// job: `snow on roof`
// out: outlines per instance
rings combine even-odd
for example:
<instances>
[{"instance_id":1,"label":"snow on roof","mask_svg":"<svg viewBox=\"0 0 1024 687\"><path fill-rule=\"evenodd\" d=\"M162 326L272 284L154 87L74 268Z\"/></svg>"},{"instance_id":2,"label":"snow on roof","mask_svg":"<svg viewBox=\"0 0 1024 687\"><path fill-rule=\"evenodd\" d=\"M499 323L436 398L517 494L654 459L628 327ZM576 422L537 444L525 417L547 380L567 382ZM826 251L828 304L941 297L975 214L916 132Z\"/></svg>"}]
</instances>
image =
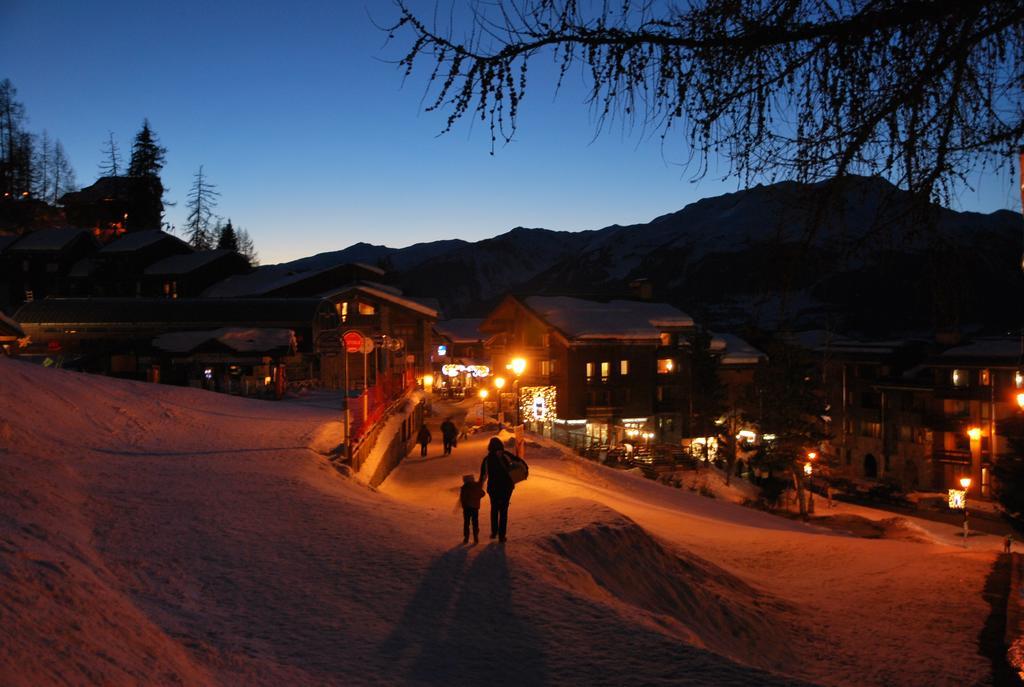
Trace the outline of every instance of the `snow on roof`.
<instances>
[{"instance_id":1,"label":"snow on roof","mask_svg":"<svg viewBox=\"0 0 1024 687\"><path fill-rule=\"evenodd\" d=\"M247 296L261 295L295 281L299 281L309 276L313 272L295 272L282 265L267 265L258 267L248 274L234 275L214 284L203 292L203 297L220 298L231 298Z\"/></svg>"},{"instance_id":2,"label":"snow on roof","mask_svg":"<svg viewBox=\"0 0 1024 687\"><path fill-rule=\"evenodd\" d=\"M526 305L538 315L572 339L658 339L664 329L694 326L693 318L668 304L636 301L615 300L605 303L566 297L531 296L525 299Z\"/></svg>"},{"instance_id":3,"label":"snow on roof","mask_svg":"<svg viewBox=\"0 0 1024 687\"><path fill-rule=\"evenodd\" d=\"M1021 338L1015 337L1006 337L1002 338L978 339L968 344L949 349L940 354L939 358L999 358L1017 360L1024 357L1024 349Z\"/></svg>"},{"instance_id":4,"label":"snow on roof","mask_svg":"<svg viewBox=\"0 0 1024 687\"><path fill-rule=\"evenodd\" d=\"M221 258L234 253L234 251L222 249L220 250L200 251L195 253L172 256L160 260L146 268L144 273L150 275L160 275L185 274Z\"/></svg>"},{"instance_id":5,"label":"snow on roof","mask_svg":"<svg viewBox=\"0 0 1024 687\"><path fill-rule=\"evenodd\" d=\"M13 251L48 251L61 250L82 235L88 235L88 231L84 229L68 227L53 229L42 229L24 235L9 249Z\"/></svg>"},{"instance_id":6,"label":"snow on roof","mask_svg":"<svg viewBox=\"0 0 1024 687\"><path fill-rule=\"evenodd\" d=\"M24 332L17 322L0 311L0 336L14 336L20 338L25 336Z\"/></svg>"},{"instance_id":7,"label":"snow on roof","mask_svg":"<svg viewBox=\"0 0 1024 687\"><path fill-rule=\"evenodd\" d=\"M181 239L160 230L149 230L137 232L128 233L104 247L98 252L107 254L112 253L118 253L135 251L155 243L166 238L170 238L182 243Z\"/></svg>"},{"instance_id":8,"label":"snow on roof","mask_svg":"<svg viewBox=\"0 0 1024 687\"><path fill-rule=\"evenodd\" d=\"M158 336L153 341L154 346L165 351L175 353L188 353L206 343L214 340L240 353L260 353L280 349L294 349L296 345L294 333L291 329L277 328L222 328L213 330L173 332Z\"/></svg>"},{"instance_id":9,"label":"snow on roof","mask_svg":"<svg viewBox=\"0 0 1024 687\"><path fill-rule=\"evenodd\" d=\"M732 365L755 364L763 360L767 360L767 355L736 335L728 333L713 333L711 347L712 351L724 351L720 359L722 365Z\"/></svg>"},{"instance_id":10,"label":"snow on roof","mask_svg":"<svg viewBox=\"0 0 1024 687\"><path fill-rule=\"evenodd\" d=\"M457 318L438 321L435 325L436 330L454 343L474 343L482 341L485 337L480 331L479 327L485 320L481 318Z\"/></svg>"},{"instance_id":11,"label":"snow on roof","mask_svg":"<svg viewBox=\"0 0 1024 687\"><path fill-rule=\"evenodd\" d=\"M377 298L388 301L432 318L436 319L438 315L437 310L428 307L416 301L380 288L373 287L363 284L353 284L324 294L325 297L336 297L348 292L359 291Z\"/></svg>"}]
</instances>

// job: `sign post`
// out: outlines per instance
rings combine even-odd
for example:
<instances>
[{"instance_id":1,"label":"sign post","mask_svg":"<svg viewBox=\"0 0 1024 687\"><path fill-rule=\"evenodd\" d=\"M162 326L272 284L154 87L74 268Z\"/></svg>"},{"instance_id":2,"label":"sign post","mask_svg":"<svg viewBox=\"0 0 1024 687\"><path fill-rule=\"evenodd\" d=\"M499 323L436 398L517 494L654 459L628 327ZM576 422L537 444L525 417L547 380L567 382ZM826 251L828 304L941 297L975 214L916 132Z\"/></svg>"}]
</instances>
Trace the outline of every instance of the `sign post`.
<instances>
[{"instance_id":1,"label":"sign post","mask_svg":"<svg viewBox=\"0 0 1024 687\"><path fill-rule=\"evenodd\" d=\"M347 330L341 337L344 359L344 429L345 433L344 440L346 447L346 457L351 459L350 423L349 400L349 353L354 353L360 351L363 344L364 338L361 333L355 330Z\"/></svg>"}]
</instances>

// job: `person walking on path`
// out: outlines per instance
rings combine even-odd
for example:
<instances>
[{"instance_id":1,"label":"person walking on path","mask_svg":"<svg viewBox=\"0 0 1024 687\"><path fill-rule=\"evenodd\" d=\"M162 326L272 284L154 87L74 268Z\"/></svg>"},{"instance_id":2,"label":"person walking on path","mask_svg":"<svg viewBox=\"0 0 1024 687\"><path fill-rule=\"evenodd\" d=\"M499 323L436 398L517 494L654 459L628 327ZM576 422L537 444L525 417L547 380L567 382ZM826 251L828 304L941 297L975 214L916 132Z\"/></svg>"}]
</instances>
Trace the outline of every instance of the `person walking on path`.
<instances>
[{"instance_id":1,"label":"person walking on path","mask_svg":"<svg viewBox=\"0 0 1024 687\"><path fill-rule=\"evenodd\" d=\"M514 489L514 483L508 473L508 461L502 441L496 437L491 437L488 446L488 452L481 464L479 483L486 484L486 492L490 499L490 507L491 539L498 537L500 542L505 542L507 537L508 510L511 496Z\"/></svg>"},{"instance_id":2,"label":"person walking on path","mask_svg":"<svg viewBox=\"0 0 1024 687\"><path fill-rule=\"evenodd\" d=\"M485 493L480 483L474 480L472 474L463 475L463 483L460 490L460 501L463 512L463 544L468 543L471 527L474 543L478 543L479 537L479 511L482 499Z\"/></svg>"},{"instance_id":3,"label":"person walking on path","mask_svg":"<svg viewBox=\"0 0 1024 687\"><path fill-rule=\"evenodd\" d=\"M416 440L420 445L420 453L421 457L425 457L427 454L427 446L432 440L431 433L424 423L421 426L418 432Z\"/></svg>"},{"instance_id":4,"label":"person walking on path","mask_svg":"<svg viewBox=\"0 0 1024 687\"><path fill-rule=\"evenodd\" d=\"M450 455L457 442L457 435L458 431L455 425L452 421L448 416L440 426L443 440L444 452L445 456Z\"/></svg>"}]
</instances>

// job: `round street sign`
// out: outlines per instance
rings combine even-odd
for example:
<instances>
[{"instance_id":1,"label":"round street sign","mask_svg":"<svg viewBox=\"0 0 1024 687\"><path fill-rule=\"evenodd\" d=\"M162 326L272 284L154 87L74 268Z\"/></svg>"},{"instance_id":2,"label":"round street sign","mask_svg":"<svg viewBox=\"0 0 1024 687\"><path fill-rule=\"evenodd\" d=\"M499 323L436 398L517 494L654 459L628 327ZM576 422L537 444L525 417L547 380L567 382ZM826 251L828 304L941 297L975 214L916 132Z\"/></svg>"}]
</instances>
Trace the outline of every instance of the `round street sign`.
<instances>
[{"instance_id":1,"label":"round street sign","mask_svg":"<svg viewBox=\"0 0 1024 687\"><path fill-rule=\"evenodd\" d=\"M364 337L361 345L360 350L363 354L367 354L373 351L375 346L374 341L368 337Z\"/></svg>"},{"instance_id":2,"label":"round street sign","mask_svg":"<svg viewBox=\"0 0 1024 687\"><path fill-rule=\"evenodd\" d=\"M343 347L347 353L356 353L361 352L364 339L363 335L359 331L353 330L348 330L341 336Z\"/></svg>"}]
</instances>

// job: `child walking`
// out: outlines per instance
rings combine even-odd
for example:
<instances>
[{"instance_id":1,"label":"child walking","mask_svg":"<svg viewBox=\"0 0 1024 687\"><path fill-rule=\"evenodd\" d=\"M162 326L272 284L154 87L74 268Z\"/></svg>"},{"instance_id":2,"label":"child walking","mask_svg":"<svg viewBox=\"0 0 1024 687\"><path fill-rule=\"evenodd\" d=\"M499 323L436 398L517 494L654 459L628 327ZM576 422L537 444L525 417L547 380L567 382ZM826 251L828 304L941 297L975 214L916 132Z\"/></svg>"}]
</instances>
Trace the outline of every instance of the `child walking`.
<instances>
[{"instance_id":1,"label":"child walking","mask_svg":"<svg viewBox=\"0 0 1024 687\"><path fill-rule=\"evenodd\" d=\"M471 524L472 528L473 542L478 544L479 526L479 511L484 491L479 482L474 481L474 475L468 474L463 476L463 482L460 492L460 501L463 511L463 543L468 544Z\"/></svg>"}]
</instances>

